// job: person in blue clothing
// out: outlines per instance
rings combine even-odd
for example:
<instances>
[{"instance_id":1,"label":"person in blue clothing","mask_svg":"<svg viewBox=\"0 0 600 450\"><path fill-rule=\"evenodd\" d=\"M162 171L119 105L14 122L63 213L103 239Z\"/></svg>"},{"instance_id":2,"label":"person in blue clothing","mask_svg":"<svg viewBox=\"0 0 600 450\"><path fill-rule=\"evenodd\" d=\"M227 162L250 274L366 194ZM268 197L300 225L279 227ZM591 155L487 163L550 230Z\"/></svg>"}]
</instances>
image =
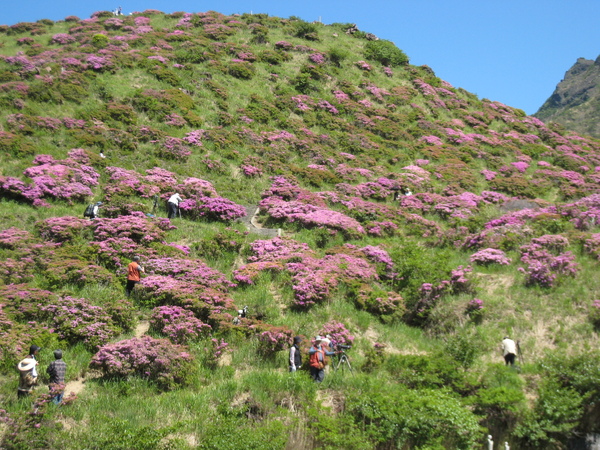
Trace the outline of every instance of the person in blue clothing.
<instances>
[{"instance_id":1,"label":"person in blue clothing","mask_svg":"<svg viewBox=\"0 0 600 450\"><path fill-rule=\"evenodd\" d=\"M313 345L309 350L310 359L309 362L311 376L315 382L321 383L324 380L325 372L324 370L326 362L325 356L331 356L336 353L333 351L327 351L322 344L323 338L320 336L316 336Z\"/></svg>"}]
</instances>

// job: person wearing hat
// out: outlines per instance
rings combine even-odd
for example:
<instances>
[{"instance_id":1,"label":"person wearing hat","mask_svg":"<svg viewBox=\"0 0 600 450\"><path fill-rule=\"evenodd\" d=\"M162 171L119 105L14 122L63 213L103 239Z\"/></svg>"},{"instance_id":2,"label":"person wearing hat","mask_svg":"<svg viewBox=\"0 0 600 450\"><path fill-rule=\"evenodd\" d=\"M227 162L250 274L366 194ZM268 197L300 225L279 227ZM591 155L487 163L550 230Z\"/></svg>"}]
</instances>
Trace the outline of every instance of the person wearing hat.
<instances>
[{"instance_id":1,"label":"person wearing hat","mask_svg":"<svg viewBox=\"0 0 600 450\"><path fill-rule=\"evenodd\" d=\"M36 345L31 345L28 357L19 362L17 368L19 372L20 376L18 390L18 398L23 398L29 396L37 383L38 375L36 367L38 363L35 357L41 348Z\"/></svg>"},{"instance_id":2,"label":"person wearing hat","mask_svg":"<svg viewBox=\"0 0 600 450\"><path fill-rule=\"evenodd\" d=\"M326 351L322 343L324 338L320 336L316 336L314 340L313 346L309 349L310 361L309 363L310 367L311 376L315 382L321 383L324 380L325 372L324 370L326 362L325 356L331 356L336 353L332 351Z\"/></svg>"},{"instance_id":3,"label":"person wearing hat","mask_svg":"<svg viewBox=\"0 0 600 450\"><path fill-rule=\"evenodd\" d=\"M290 349L289 358L289 372L295 372L301 368L302 362L302 358L299 345L302 341L301 336L296 336L293 340L293 344Z\"/></svg>"},{"instance_id":4,"label":"person wearing hat","mask_svg":"<svg viewBox=\"0 0 600 450\"><path fill-rule=\"evenodd\" d=\"M54 353L55 360L48 367L46 371L49 376L50 376L49 385L51 393L55 394L51 401L55 404L61 404L65 390L60 388L64 385L67 366L62 357L63 355L61 350L55 350Z\"/></svg>"},{"instance_id":5,"label":"person wearing hat","mask_svg":"<svg viewBox=\"0 0 600 450\"><path fill-rule=\"evenodd\" d=\"M179 210L179 203L183 200L179 195L177 192L168 199L167 205L168 207L168 218L171 219L178 216L177 215Z\"/></svg>"}]
</instances>

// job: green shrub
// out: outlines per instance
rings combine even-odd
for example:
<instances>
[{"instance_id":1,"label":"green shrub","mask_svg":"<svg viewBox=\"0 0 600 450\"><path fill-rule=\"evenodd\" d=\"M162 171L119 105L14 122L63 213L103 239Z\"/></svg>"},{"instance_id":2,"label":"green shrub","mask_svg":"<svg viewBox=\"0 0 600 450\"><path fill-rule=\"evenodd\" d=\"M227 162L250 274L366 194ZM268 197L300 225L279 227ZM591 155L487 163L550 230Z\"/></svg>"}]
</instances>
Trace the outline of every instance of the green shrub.
<instances>
[{"instance_id":1,"label":"green shrub","mask_svg":"<svg viewBox=\"0 0 600 450\"><path fill-rule=\"evenodd\" d=\"M348 58L350 54L349 51L340 48L335 47L328 49L327 56L330 61L337 66L340 67L342 62Z\"/></svg>"},{"instance_id":2,"label":"green shrub","mask_svg":"<svg viewBox=\"0 0 600 450\"><path fill-rule=\"evenodd\" d=\"M384 364L384 368L396 379L400 380L401 383L412 389L449 387L459 392L464 391L466 382L464 378L464 372L460 370L459 363L448 355L442 354L436 355L390 355Z\"/></svg>"},{"instance_id":3,"label":"green shrub","mask_svg":"<svg viewBox=\"0 0 600 450\"><path fill-rule=\"evenodd\" d=\"M271 119L275 120L279 117L281 113L277 107L266 100L256 95L252 95L250 103L247 106L244 111L247 116L252 119L258 122L263 123L268 123Z\"/></svg>"},{"instance_id":4,"label":"green shrub","mask_svg":"<svg viewBox=\"0 0 600 450\"><path fill-rule=\"evenodd\" d=\"M65 100L72 101L78 103L89 97L89 92L85 88L80 85L72 83L58 83L55 87Z\"/></svg>"},{"instance_id":5,"label":"green shrub","mask_svg":"<svg viewBox=\"0 0 600 450\"><path fill-rule=\"evenodd\" d=\"M227 70L229 74L237 78L244 79L250 79L254 76L255 72L254 66L250 63L246 61L233 61L229 63Z\"/></svg>"},{"instance_id":6,"label":"green shrub","mask_svg":"<svg viewBox=\"0 0 600 450\"><path fill-rule=\"evenodd\" d=\"M538 193L536 186L532 185L527 179L519 175L515 175L508 177L497 177L489 182L490 188L514 196L530 198L536 198Z\"/></svg>"},{"instance_id":7,"label":"green shrub","mask_svg":"<svg viewBox=\"0 0 600 450\"><path fill-rule=\"evenodd\" d=\"M519 440L522 446L528 448L562 448L570 438L574 436L574 432L583 414L582 402L583 398L575 389L562 387L556 380L544 380L540 386L539 395L534 408L515 429L514 434Z\"/></svg>"},{"instance_id":8,"label":"green shrub","mask_svg":"<svg viewBox=\"0 0 600 450\"><path fill-rule=\"evenodd\" d=\"M18 157L22 157L32 155L35 153L35 149L33 145L22 136L6 132L0 131L0 152L5 153Z\"/></svg>"},{"instance_id":9,"label":"green shrub","mask_svg":"<svg viewBox=\"0 0 600 450\"><path fill-rule=\"evenodd\" d=\"M296 24L294 34L297 37L306 39L310 41L319 41L318 30L316 25L312 23L301 21Z\"/></svg>"},{"instance_id":10,"label":"green shrub","mask_svg":"<svg viewBox=\"0 0 600 450\"><path fill-rule=\"evenodd\" d=\"M266 63L270 64L275 65L281 64L283 62L288 61L293 57L286 52L279 50L263 50L259 55L259 60Z\"/></svg>"},{"instance_id":11,"label":"green shrub","mask_svg":"<svg viewBox=\"0 0 600 450\"><path fill-rule=\"evenodd\" d=\"M148 70L148 72L155 76L159 80L171 85L172 86L181 86L181 81L177 74L171 70L161 66L157 65Z\"/></svg>"},{"instance_id":12,"label":"green shrub","mask_svg":"<svg viewBox=\"0 0 600 450\"><path fill-rule=\"evenodd\" d=\"M447 340L445 347L445 351L464 368L467 369L472 366L476 358L480 354L480 349L478 345L479 340L475 336L469 335L463 332L449 337Z\"/></svg>"},{"instance_id":13,"label":"green shrub","mask_svg":"<svg viewBox=\"0 0 600 450\"><path fill-rule=\"evenodd\" d=\"M409 59L402 50L399 49L393 42L386 40L378 40L376 41L369 41L365 46L365 58L377 61L386 66L400 66L408 64Z\"/></svg>"},{"instance_id":14,"label":"green shrub","mask_svg":"<svg viewBox=\"0 0 600 450\"><path fill-rule=\"evenodd\" d=\"M350 392L346 400L346 412L353 417L355 422L378 448L401 448L440 449L444 448L469 449L476 448L481 436L481 432L477 417L461 404L460 400L444 390L412 390L400 387L392 389L378 385L378 389L371 389L366 392Z\"/></svg>"},{"instance_id":15,"label":"green shrub","mask_svg":"<svg viewBox=\"0 0 600 450\"><path fill-rule=\"evenodd\" d=\"M92 38L92 45L97 48L101 49L105 48L108 44L109 43L109 39L106 35L102 34L95 34Z\"/></svg>"},{"instance_id":16,"label":"green shrub","mask_svg":"<svg viewBox=\"0 0 600 450\"><path fill-rule=\"evenodd\" d=\"M115 121L120 122L126 125L135 125L137 122L137 116L135 112L131 106L127 105L112 103L108 103L106 106L106 111L108 115L111 119Z\"/></svg>"},{"instance_id":17,"label":"green shrub","mask_svg":"<svg viewBox=\"0 0 600 450\"><path fill-rule=\"evenodd\" d=\"M268 35L269 31L268 27L263 25L259 25L255 24L252 28L252 35L251 42L257 44L263 44L268 42Z\"/></svg>"}]
</instances>

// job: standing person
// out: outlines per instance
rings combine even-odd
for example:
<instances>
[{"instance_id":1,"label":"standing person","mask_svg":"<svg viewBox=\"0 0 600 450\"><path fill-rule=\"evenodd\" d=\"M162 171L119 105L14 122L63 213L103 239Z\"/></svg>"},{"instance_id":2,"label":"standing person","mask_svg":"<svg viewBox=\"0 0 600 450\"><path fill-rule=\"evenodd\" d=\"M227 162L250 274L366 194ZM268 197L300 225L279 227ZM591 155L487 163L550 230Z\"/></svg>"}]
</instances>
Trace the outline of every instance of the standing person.
<instances>
[{"instance_id":1,"label":"standing person","mask_svg":"<svg viewBox=\"0 0 600 450\"><path fill-rule=\"evenodd\" d=\"M63 355L61 350L55 350L54 353L55 360L48 367L46 371L50 378L49 383L50 391L56 395L52 399L53 404L60 404L62 401L64 393L64 386L58 391L59 385L64 385L67 366L62 357Z\"/></svg>"},{"instance_id":2,"label":"standing person","mask_svg":"<svg viewBox=\"0 0 600 450\"><path fill-rule=\"evenodd\" d=\"M134 256L133 261L128 265L127 270L127 276L126 293L127 297L129 297L136 284L141 281L141 273L145 273L144 268L139 264L140 258L139 256Z\"/></svg>"},{"instance_id":3,"label":"standing person","mask_svg":"<svg viewBox=\"0 0 600 450\"><path fill-rule=\"evenodd\" d=\"M514 341L507 336L505 336L502 342L502 349L506 365L514 366L515 359L516 355L516 345Z\"/></svg>"},{"instance_id":4,"label":"standing person","mask_svg":"<svg viewBox=\"0 0 600 450\"><path fill-rule=\"evenodd\" d=\"M179 204L182 200L178 193L176 193L170 197L168 201L168 218L170 219L176 217L179 210Z\"/></svg>"},{"instance_id":5,"label":"standing person","mask_svg":"<svg viewBox=\"0 0 600 450\"><path fill-rule=\"evenodd\" d=\"M18 390L18 398L24 398L30 395L37 383L38 376L37 369L38 360L36 360L36 356L40 349L40 347L36 345L31 345L28 357L19 362L17 367L19 371L20 375Z\"/></svg>"},{"instance_id":6,"label":"standing person","mask_svg":"<svg viewBox=\"0 0 600 450\"><path fill-rule=\"evenodd\" d=\"M315 382L321 383L324 379L325 373L324 369L326 363L325 356L331 356L336 353L332 351L326 351L323 347L322 342L323 338L320 336L316 336L314 342L309 351L310 359L310 363L309 361L311 376Z\"/></svg>"},{"instance_id":7,"label":"standing person","mask_svg":"<svg viewBox=\"0 0 600 450\"><path fill-rule=\"evenodd\" d=\"M299 346L302 340L300 336L296 336L293 340L293 344L290 349L289 358L289 372L295 372L301 368L302 362L302 358Z\"/></svg>"}]
</instances>

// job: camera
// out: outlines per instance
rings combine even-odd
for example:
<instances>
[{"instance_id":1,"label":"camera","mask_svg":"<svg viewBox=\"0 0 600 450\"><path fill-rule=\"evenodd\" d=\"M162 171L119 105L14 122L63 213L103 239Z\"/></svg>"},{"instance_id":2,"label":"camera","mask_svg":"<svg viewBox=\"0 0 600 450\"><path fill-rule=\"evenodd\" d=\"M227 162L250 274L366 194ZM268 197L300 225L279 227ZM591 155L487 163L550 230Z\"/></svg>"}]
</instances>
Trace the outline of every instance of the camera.
<instances>
[{"instance_id":1,"label":"camera","mask_svg":"<svg viewBox=\"0 0 600 450\"><path fill-rule=\"evenodd\" d=\"M346 350L351 349L352 346L350 345L345 345L339 344L338 343L337 348L341 350Z\"/></svg>"}]
</instances>

